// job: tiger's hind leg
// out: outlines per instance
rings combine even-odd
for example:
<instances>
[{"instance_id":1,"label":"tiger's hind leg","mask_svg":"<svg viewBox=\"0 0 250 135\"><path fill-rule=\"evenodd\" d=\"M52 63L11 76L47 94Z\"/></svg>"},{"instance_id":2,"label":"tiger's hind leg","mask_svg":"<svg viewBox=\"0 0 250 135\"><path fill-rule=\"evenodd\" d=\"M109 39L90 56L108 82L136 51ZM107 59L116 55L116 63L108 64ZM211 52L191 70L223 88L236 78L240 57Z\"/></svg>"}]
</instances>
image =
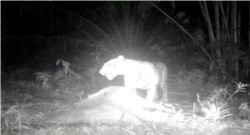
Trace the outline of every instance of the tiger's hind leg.
<instances>
[{"instance_id":1,"label":"tiger's hind leg","mask_svg":"<svg viewBox=\"0 0 250 135\"><path fill-rule=\"evenodd\" d=\"M164 103L169 103L169 100L168 96L167 91L163 91L163 95L162 99Z\"/></svg>"},{"instance_id":2,"label":"tiger's hind leg","mask_svg":"<svg viewBox=\"0 0 250 135\"><path fill-rule=\"evenodd\" d=\"M159 85L162 92L162 101L166 103L169 103L168 90L168 84L167 86L168 81L166 80L168 80L167 73L167 69L166 65L163 64L162 69L161 76L162 74L161 78L162 77L161 81Z\"/></svg>"},{"instance_id":3,"label":"tiger's hind leg","mask_svg":"<svg viewBox=\"0 0 250 135\"><path fill-rule=\"evenodd\" d=\"M158 95L157 90L157 86L153 87L147 91L147 95L146 99L149 101L154 101L157 97L157 93Z\"/></svg>"}]
</instances>

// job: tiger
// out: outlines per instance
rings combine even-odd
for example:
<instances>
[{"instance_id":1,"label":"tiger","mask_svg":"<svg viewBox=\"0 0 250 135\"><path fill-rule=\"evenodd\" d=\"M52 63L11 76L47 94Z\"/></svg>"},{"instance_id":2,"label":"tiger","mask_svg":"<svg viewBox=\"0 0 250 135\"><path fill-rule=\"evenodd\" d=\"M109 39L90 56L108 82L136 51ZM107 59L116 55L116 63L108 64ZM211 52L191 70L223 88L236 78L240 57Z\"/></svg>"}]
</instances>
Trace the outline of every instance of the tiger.
<instances>
[{"instance_id":1,"label":"tiger","mask_svg":"<svg viewBox=\"0 0 250 135\"><path fill-rule=\"evenodd\" d=\"M159 94L160 92L164 93L162 97L167 101L168 101L167 92L167 69L166 65L160 62L152 62L129 59L124 58L124 56L120 55L116 58L110 60L105 63L99 71L99 73L103 76L104 76L109 80L113 80L116 76L120 75L124 76L124 86L131 89L138 90L146 90L147 93L146 100L153 101L159 100L160 96ZM160 87L161 91L158 91Z\"/></svg>"}]
</instances>

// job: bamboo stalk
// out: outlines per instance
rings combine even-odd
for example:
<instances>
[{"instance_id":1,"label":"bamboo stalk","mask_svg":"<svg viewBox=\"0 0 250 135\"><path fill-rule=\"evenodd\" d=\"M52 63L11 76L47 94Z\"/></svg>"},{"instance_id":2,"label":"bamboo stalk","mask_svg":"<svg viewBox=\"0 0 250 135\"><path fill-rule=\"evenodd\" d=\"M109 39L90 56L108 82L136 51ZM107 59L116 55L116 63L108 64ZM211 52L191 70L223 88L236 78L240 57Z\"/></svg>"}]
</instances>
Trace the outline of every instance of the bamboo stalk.
<instances>
[{"instance_id":1,"label":"bamboo stalk","mask_svg":"<svg viewBox=\"0 0 250 135\"><path fill-rule=\"evenodd\" d=\"M208 25L208 29L210 37L210 39L213 43L215 40L215 39L212 27L211 20L209 14L209 13L206 2L204 0L203 4L204 3L205 17L206 15Z\"/></svg>"},{"instance_id":2,"label":"bamboo stalk","mask_svg":"<svg viewBox=\"0 0 250 135\"><path fill-rule=\"evenodd\" d=\"M227 33L226 34L227 39L222 40L222 41L226 41L225 42L229 40L230 36L229 37L230 33L229 35L228 22L228 13L229 15L228 11L227 14L225 14L224 9L224 8L221 1L217 1L219 2L220 9L222 16L223 32ZM227 4L227 9L229 9L228 5L229 6L228 4Z\"/></svg>"},{"instance_id":3,"label":"bamboo stalk","mask_svg":"<svg viewBox=\"0 0 250 135\"><path fill-rule=\"evenodd\" d=\"M249 29L248 33L249 37L249 51L250 49L250 1L249 4Z\"/></svg>"},{"instance_id":4,"label":"bamboo stalk","mask_svg":"<svg viewBox=\"0 0 250 135\"><path fill-rule=\"evenodd\" d=\"M221 42L220 34L221 36L220 31L220 20L219 9L219 5L217 1L214 2L215 13L215 17L216 31L217 45L216 43L215 51L218 59L220 59L221 55L221 52L220 47L221 45L220 40ZM219 67L221 67L221 62L219 62Z\"/></svg>"},{"instance_id":5,"label":"bamboo stalk","mask_svg":"<svg viewBox=\"0 0 250 135\"><path fill-rule=\"evenodd\" d=\"M234 1L232 3L233 13L232 11L233 23L233 35L234 43L236 46L238 41L237 34L237 3L238 2ZM239 63L238 58L235 57L234 60L235 58L235 76L236 82L239 78ZM234 47L237 49L238 49L238 47Z\"/></svg>"}]
</instances>

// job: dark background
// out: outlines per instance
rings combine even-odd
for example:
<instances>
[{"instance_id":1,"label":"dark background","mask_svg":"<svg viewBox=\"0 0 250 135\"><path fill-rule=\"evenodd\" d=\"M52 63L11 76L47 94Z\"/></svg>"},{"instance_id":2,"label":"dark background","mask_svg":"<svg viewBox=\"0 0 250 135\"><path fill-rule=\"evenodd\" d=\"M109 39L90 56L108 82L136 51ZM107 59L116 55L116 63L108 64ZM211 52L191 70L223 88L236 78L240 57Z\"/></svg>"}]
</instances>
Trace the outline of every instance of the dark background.
<instances>
[{"instance_id":1,"label":"dark background","mask_svg":"<svg viewBox=\"0 0 250 135\"><path fill-rule=\"evenodd\" d=\"M153 7L148 7L140 8L141 3L148 3L146 2L125 2L130 4L130 8L124 12L120 2L86 2L65 2L67 1L59 2L54 1L38 2L13 2L1 1L1 24L2 70L9 71L20 68L30 68L35 70L52 69L56 68L55 63L57 59L63 59L72 63L80 63L74 59L76 57L86 64L88 59L95 56L89 55L97 49L91 45L94 41L108 46L111 40L119 40L114 36L110 36L115 33L112 29L115 24L110 23L110 19L124 29L118 29L125 32L127 27L123 27L122 22L126 21L124 13L128 14L129 16L138 15L138 11L141 11L139 16L143 16L143 11L147 17L144 21L143 28L143 33L152 33L157 25L161 26L157 32L161 35L168 35L155 42L150 44L160 44L170 51L160 58L151 56L147 57L143 53L136 58L128 54L127 56L135 59L164 61L171 69L175 69L180 65L184 65L191 68L204 67L203 63L198 62L189 64L191 58L197 58L196 52L201 52L200 56L206 60L209 60L204 54L199 47L188 47L181 51L171 50L171 47L182 48L177 45L185 44L188 46L193 46L192 40L173 23L166 23L166 16ZM184 1L172 2L163 1L154 3L184 27L189 32L193 34L199 29L204 32L202 44L206 45L209 41L206 24L198 1L190 2ZM243 46L248 46L247 39L249 14L248 11L248 2L237 2L241 5L242 15L242 28L241 39L243 42ZM101 56L104 61L115 57L120 54L127 55L122 50L125 50L121 47L115 50L110 49L109 56ZM185 24L176 15L182 11L185 12L184 19L188 18L189 22ZM207 2L210 13L212 22L214 22L214 11L211 2ZM94 27L90 23L95 25L105 32L108 37ZM134 24L139 23L135 16ZM140 52L132 47L135 51L135 54ZM136 42L133 46L141 43ZM136 24L134 29L138 28ZM145 36L144 41L148 38ZM124 41L128 40L124 37ZM126 44L132 44L130 42ZM193 67L189 65L194 65Z\"/></svg>"}]
</instances>

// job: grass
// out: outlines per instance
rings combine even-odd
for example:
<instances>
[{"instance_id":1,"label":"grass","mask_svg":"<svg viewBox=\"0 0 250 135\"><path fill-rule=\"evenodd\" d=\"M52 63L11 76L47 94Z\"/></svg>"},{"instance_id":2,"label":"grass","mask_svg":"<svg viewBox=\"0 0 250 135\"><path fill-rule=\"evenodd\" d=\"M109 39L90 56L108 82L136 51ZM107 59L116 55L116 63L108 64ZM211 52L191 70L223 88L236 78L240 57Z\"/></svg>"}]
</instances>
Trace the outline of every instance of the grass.
<instances>
[{"instance_id":1,"label":"grass","mask_svg":"<svg viewBox=\"0 0 250 135\"><path fill-rule=\"evenodd\" d=\"M2 84L1 132L4 135L16 134L23 135L65 135L63 134L78 135L82 134L91 135L102 135L111 134L130 135L164 135L202 135L247 135L250 131L249 114L245 114L249 112L248 106L241 107L247 110L244 112L245 119L240 119L237 108L239 107L240 101L234 99L239 94L248 94L247 86L240 83L236 83L236 90L229 90L229 88L214 88L208 96L200 98L197 94L197 102L188 102L190 108L184 109L187 104L180 104L177 108L177 100L173 103L175 114L167 115L161 112L151 112L156 120L161 122L143 122L135 123L126 121L122 121L106 123L95 123L67 125L62 125L38 126L23 124L26 121L30 121L42 118L44 115L49 113L54 110L59 111L66 110L69 108L68 104L76 102L74 99L79 99L86 97L86 95L78 95L86 88L82 87L80 91L76 89L70 93L66 92L71 88L59 87L64 90L56 91L53 86L46 89L38 88L48 84L49 84L51 78L56 77L60 78L61 82L67 81L70 83L76 82L74 85L78 85L81 81L81 77L67 66L64 66L71 72L60 69L61 72L56 72L56 74L47 74L45 75L40 71L37 78L40 84L36 81L30 81L6 79ZM80 86L90 85L87 81ZM68 87L72 87L72 85L68 85ZM234 103L238 101L239 103Z\"/></svg>"}]
</instances>

